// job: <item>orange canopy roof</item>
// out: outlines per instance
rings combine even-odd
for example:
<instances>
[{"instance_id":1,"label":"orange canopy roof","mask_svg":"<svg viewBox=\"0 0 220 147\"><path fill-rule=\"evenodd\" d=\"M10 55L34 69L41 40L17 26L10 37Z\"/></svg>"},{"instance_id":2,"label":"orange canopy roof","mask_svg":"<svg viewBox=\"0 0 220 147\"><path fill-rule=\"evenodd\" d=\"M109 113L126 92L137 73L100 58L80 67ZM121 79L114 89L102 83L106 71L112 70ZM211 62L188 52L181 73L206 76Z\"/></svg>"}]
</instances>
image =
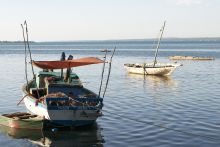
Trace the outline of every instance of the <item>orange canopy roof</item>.
<instances>
[{"instance_id":1,"label":"orange canopy roof","mask_svg":"<svg viewBox=\"0 0 220 147\"><path fill-rule=\"evenodd\" d=\"M32 64L40 68L45 69L61 69L75 67L87 65L92 64L104 63L104 61L94 57L85 57L87 58L82 58L70 60L60 61L33 61Z\"/></svg>"}]
</instances>

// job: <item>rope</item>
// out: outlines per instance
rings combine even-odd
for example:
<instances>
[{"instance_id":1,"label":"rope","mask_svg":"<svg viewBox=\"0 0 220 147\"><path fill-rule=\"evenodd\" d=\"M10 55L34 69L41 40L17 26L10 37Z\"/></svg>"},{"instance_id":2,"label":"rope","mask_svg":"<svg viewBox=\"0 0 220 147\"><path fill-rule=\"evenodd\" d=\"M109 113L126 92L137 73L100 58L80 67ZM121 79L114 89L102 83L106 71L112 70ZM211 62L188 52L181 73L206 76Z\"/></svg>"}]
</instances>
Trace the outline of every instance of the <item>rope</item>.
<instances>
[{"instance_id":1,"label":"rope","mask_svg":"<svg viewBox=\"0 0 220 147\"><path fill-rule=\"evenodd\" d=\"M30 96L29 92L28 94L27 94L24 96L22 98L17 104L17 106L22 102L25 97Z\"/></svg>"},{"instance_id":2,"label":"rope","mask_svg":"<svg viewBox=\"0 0 220 147\"><path fill-rule=\"evenodd\" d=\"M82 104L84 107L84 105L90 108L90 107L94 107L92 106L91 106L85 102L81 102L74 99L70 97L69 96L69 100L73 100L75 102ZM100 102L98 102L98 104L96 106L100 104Z\"/></svg>"},{"instance_id":3,"label":"rope","mask_svg":"<svg viewBox=\"0 0 220 147\"><path fill-rule=\"evenodd\" d=\"M160 30L156 36L156 38L153 39L152 48L152 49L156 48L157 37L158 38L160 37L160 32L161 34Z\"/></svg>"},{"instance_id":4,"label":"rope","mask_svg":"<svg viewBox=\"0 0 220 147\"><path fill-rule=\"evenodd\" d=\"M106 112L110 114L115 115L123 119L125 119L133 121L140 123L141 123L145 124L150 125L161 128L168 130L174 131L180 133L190 136L195 137L202 138L208 140L215 141L219 141L219 139L205 135L198 134L190 132L188 132L181 130L167 127L159 124L155 124L154 122L150 122L139 120L134 119L127 117L124 115L122 115L115 113L104 110L104 112Z\"/></svg>"},{"instance_id":5,"label":"rope","mask_svg":"<svg viewBox=\"0 0 220 147\"><path fill-rule=\"evenodd\" d=\"M156 44L157 46L156 42L158 42L158 38L160 37L161 31L159 31L157 35L156 36L156 37L153 42L152 49L156 48Z\"/></svg>"}]
</instances>

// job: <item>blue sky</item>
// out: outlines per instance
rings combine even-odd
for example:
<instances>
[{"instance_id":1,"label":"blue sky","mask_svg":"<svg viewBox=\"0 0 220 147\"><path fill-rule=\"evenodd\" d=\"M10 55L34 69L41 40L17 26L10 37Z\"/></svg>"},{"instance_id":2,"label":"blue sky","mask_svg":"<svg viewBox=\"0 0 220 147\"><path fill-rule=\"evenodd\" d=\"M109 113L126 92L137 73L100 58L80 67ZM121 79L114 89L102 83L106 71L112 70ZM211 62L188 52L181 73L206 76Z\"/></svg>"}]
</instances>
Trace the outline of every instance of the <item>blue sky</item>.
<instances>
[{"instance_id":1,"label":"blue sky","mask_svg":"<svg viewBox=\"0 0 220 147\"><path fill-rule=\"evenodd\" d=\"M25 20L27 20L29 25L30 40L41 41L54 41L87 40L125 39L132 39L153 38L157 37L160 28L166 19L167 23L164 34L164 37L220 37L220 0L0 0L0 17L1 21L0 26L0 40L22 40L22 34L20 25Z\"/></svg>"}]
</instances>

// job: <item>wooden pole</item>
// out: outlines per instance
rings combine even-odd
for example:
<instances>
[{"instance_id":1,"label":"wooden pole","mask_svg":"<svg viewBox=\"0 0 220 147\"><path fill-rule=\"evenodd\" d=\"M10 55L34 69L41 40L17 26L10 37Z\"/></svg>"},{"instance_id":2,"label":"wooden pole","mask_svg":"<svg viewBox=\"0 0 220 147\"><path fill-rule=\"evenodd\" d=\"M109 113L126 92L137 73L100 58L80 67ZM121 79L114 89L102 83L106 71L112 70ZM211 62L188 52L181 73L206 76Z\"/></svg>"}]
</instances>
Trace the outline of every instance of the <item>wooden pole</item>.
<instances>
[{"instance_id":1,"label":"wooden pole","mask_svg":"<svg viewBox=\"0 0 220 147\"><path fill-rule=\"evenodd\" d=\"M164 23L160 31L161 31L160 37L159 37L156 49L154 60L153 66L154 68L157 62L157 60L156 57L157 59L158 50L160 46L161 39L163 35L163 32L165 27L166 21L164 21Z\"/></svg>"},{"instance_id":2,"label":"wooden pole","mask_svg":"<svg viewBox=\"0 0 220 147\"><path fill-rule=\"evenodd\" d=\"M111 67L112 59L114 55L116 48L117 47L115 47L112 54L110 59L109 64L108 76L106 81L106 85L103 93L103 98L104 98L107 88L108 84L111 71Z\"/></svg>"},{"instance_id":3,"label":"wooden pole","mask_svg":"<svg viewBox=\"0 0 220 147\"><path fill-rule=\"evenodd\" d=\"M33 66L32 61L33 63L32 56L29 44L28 28L26 20L25 20L24 24L26 27L26 40L29 53L30 57L31 66L32 70L33 78L35 82L35 84L37 84L36 80L36 76L35 75ZM36 86L38 99L40 96L39 91L37 86ZM28 88L28 85L27 86Z\"/></svg>"},{"instance_id":4,"label":"wooden pole","mask_svg":"<svg viewBox=\"0 0 220 147\"><path fill-rule=\"evenodd\" d=\"M98 98L100 98L100 97L102 86L104 73L105 68L106 58L108 50L107 49L103 51L105 52L105 53L103 66L102 70L101 81L100 85L99 90Z\"/></svg>"},{"instance_id":5,"label":"wooden pole","mask_svg":"<svg viewBox=\"0 0 220 147\"><path fill-rule=\"evenodd\" d=\"M28 50L29 52L31 65L32 69L33 76L35 79L34 69L32 64L33 60L32 61L32 56L29 44L29 39L28 32L28 28L26 20L25 20L24 24L26 27L26 39Z\"/></svg>"},{"instance_id":6,"label":"wooden pole","mask_svg":"<svg viewBox=\"0 0 220 147\"><path fill-rule=\"evenodd\" d=\"M22 97L22 98L17 104L17 106L22 102L25 97L30 95L31 94L26 94L26 95Z\"/></svg>"},{"instance_id":7,"label":"wooden pole","mask_svg":"<svg viewBox=\"0 0 220 147\"><path fill-rule=\"evenodd\" d=\"M27 49L25 36L24 32L24 28L22 24L21 24L23 35L24 42L25 48L25 72L26 82L28 87L28 82L27 69ZM27 86L26 88L26 90L28 90Z\"/></svg>"}]
</instances>

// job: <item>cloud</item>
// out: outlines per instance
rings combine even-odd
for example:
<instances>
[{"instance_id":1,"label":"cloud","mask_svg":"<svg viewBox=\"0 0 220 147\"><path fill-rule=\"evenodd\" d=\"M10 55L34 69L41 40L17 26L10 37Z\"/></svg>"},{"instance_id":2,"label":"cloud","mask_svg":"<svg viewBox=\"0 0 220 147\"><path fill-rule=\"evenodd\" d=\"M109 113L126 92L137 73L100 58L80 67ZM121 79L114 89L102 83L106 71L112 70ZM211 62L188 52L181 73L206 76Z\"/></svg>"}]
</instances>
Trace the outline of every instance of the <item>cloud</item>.
<instances>
[{"instance_id":1,"label":"cloud","mask_svg":"<svg viewBox=\"0 0 220 147\"><path fill-rule=\"evenodd\" d=\"M179 5L196 5L194 4L198 5L202 3L202 1L200 0L177 0L176 4Z\"/></svg>"}]
</instances>

